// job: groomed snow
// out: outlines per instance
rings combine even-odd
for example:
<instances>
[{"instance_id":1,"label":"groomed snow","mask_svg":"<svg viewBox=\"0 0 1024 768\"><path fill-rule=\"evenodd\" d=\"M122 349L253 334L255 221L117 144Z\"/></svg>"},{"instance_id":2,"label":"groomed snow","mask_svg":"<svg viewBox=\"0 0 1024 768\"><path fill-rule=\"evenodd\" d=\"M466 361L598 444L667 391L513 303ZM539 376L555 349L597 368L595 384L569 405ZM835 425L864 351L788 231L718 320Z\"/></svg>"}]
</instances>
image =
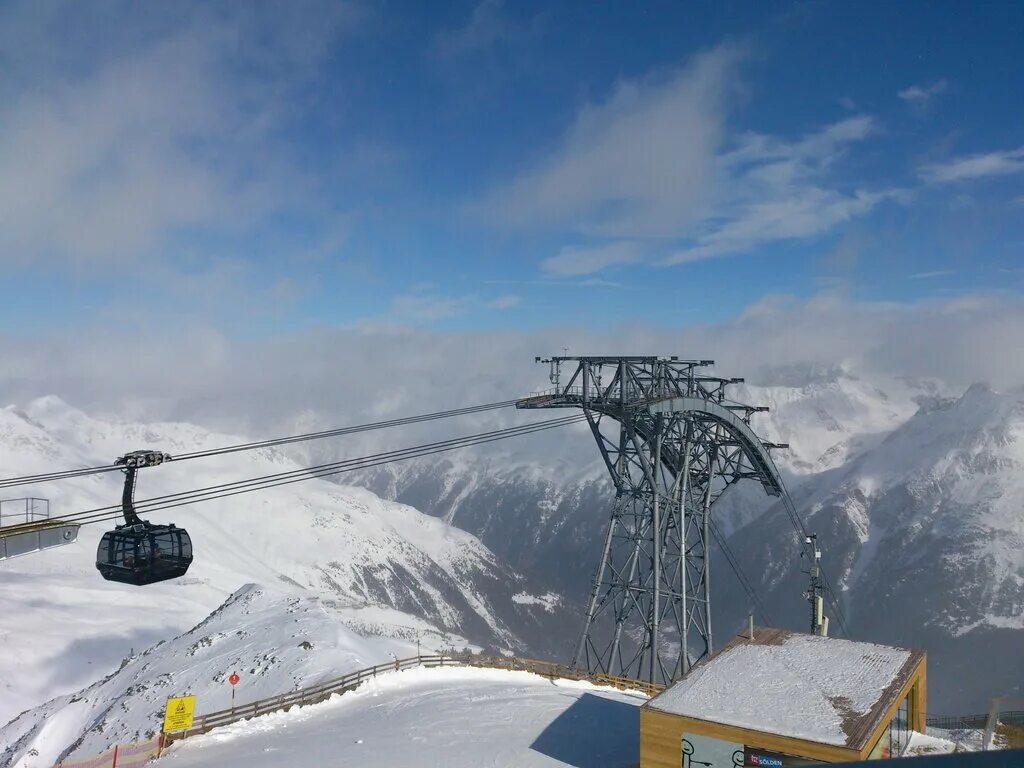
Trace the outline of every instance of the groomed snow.
<instances>
[{"instance_id":1,"label":"groomed snow","mask_svg":"<svg viewBox=\"0 0 1024 768\"><path fill-rule=\"evenodd\" d=\"M738 643L691 672L687 677L652 700L651 707L665 712L829 744L846 745L848 737L843 728L844 719L866 715L910 659L911 651L869 643L793 634L776 644Z\"/></svg>"},{"instance_id":2,"label":"groomed snow","mask_svg":"<svg viewBox=\"0 0 1024 768\"><path fill-rule=\"evenodd\" d=\"M319 704L240 722L174 745L156 764L160 768L184 768L215 765L221 768L279 768L286 765L324 766L349 765L365 768L423 768L442 765L448 768L535 768L570 765L580 768L616 768L636 765L638 759L639 707L646 699L642 694L628 693L580 682L552 681L529 673L467 668L412 669L382 676L351 692Z\"/></svg>"}]
</instances>

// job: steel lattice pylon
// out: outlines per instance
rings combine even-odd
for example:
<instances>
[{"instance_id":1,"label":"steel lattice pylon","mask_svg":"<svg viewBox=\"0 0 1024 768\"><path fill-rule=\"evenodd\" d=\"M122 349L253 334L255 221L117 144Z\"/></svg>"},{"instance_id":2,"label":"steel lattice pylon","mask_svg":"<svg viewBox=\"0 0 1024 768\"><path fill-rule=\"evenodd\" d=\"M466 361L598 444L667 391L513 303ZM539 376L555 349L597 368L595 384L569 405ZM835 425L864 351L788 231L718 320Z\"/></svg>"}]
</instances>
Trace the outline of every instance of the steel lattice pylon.
<instances>
[{"instance_id":1,"label":"steel lattice pylon","mask_svg":"<svg viewBox=\"0 0 1024 768\"><path fill-rule=\"evenodd\" d=\"M767 450L775 445L761 442L748 425L752 413L766 409L733 402L726 398L726 387L742 380L702 375L699 371L712 362L652 357L570 357L536 359L550 364L553 390L518 401L518 409L582 408L615 486L616 494L574 664L590 670L659 682L671 682L712 651L712 636L708 546L713 524L710 515L715 502L727 488L742 478L756 478L772 496L781 494L781 481Z\"/></svg>"}]
</instances>

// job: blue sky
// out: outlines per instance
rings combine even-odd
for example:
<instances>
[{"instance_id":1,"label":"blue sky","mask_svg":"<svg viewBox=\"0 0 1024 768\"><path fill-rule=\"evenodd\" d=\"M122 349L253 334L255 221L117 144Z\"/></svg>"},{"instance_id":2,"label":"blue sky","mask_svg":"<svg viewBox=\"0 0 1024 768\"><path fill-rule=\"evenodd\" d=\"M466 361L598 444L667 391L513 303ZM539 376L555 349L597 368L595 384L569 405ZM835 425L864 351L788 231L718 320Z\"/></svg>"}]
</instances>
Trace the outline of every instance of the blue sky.
<instances>
[{"instance_id":1,"label":"blue sky","mask_svg":"<svg viewBox=\"0 0 1024 768\"><path fill-rule=\"evenodd\" d=\"M0 320L9 336L60 335L85 327L206 325L240 338L267 337L313 328L408 326L443 330L647 326L670 328L728 320L780 295L806 301L827 292L864 302L935 303L961 295L1020 295L1024 286L1024 10L1020 3L537 3L485 0L476 3L102 4L8 2L0 8L0 265L6 290Z\"/></svg>"}]
</instances>

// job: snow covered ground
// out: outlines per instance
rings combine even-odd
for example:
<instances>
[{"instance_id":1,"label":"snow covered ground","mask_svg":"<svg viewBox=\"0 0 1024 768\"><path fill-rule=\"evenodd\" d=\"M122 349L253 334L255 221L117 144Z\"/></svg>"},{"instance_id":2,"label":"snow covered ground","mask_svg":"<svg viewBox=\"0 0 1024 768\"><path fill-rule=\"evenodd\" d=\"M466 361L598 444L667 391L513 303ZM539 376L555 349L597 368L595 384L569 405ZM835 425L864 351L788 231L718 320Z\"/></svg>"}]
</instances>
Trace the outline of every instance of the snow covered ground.
<instances>
[{"instance_id":1,"label":"snow covered ground","mask_svg":"<svg viewBox=\"0 0 1024 768\"><path fill-rule=\"evenodd\" d=\"M48 768L65 757L86 757L103 752L114 744L147 740L159 733L167 696L196 695L198 715L227 708L231 702L227 677L234 671L242 677L237 689L237 705L335 679L347 672L417 653L415 636L402 639L359 635L350 628L354 618L350 609L313 597L299 597L276 589L247 584L192 630L125 660L120 669L73 694L60 696L23 714L0 729L0 765L21 768ZM365 609L380 626L394 626L411 618L383 608ZM424 622L421 628L423 649L429 653L442 642L441 636ZM101 670L93 667L79 674L98 676ZM76 657L70 656L65 665L73 667Z\"/></svg>"},{"instance_id":2,"label":"snow covered ground","mask_svg":"<svg viewBox=\"0 0 1024 768\"><path fill-rule=\"evenodd\" d=\"M570 765L579 768L617 768L635 765L638 759L639 705L646 701L644 694L624 692L579 682L551 681L529 673L465 668L414 669L382 676L351 692L323 703L244 721L176 744L155 764L161 768L184 768L215 765L221 768L279 768L286 765L351 765L363 768L421 768L434 765L449 768L535 768Z\"/></svg>"}]
</instances>

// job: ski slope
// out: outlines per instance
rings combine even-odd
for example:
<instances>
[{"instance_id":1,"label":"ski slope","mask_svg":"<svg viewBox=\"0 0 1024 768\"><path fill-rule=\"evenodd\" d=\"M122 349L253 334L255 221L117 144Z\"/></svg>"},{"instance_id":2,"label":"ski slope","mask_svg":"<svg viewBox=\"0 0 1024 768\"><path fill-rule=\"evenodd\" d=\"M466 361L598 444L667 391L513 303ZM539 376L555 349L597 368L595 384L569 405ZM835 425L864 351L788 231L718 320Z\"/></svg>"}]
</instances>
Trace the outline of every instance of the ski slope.
<instances>
[{"instance_id":1,"label":"ski slope","mask_svg":"<svg viewBox=\"0 0 1024 768\"><path fill-rule=\"evenodd\" d=\"M289 765L357 765L361 768L536 768L571 765L580 768L624 768L638 763L639 705L646 701L646 695L597 687L585 682L551 681L530 673L469 668L410 669L373 679L355 691L322 703L245 721L175 744L154 764L160 768L186 768L215 765L221 768L278 768Z\"/></svg>"}]
</instances>

